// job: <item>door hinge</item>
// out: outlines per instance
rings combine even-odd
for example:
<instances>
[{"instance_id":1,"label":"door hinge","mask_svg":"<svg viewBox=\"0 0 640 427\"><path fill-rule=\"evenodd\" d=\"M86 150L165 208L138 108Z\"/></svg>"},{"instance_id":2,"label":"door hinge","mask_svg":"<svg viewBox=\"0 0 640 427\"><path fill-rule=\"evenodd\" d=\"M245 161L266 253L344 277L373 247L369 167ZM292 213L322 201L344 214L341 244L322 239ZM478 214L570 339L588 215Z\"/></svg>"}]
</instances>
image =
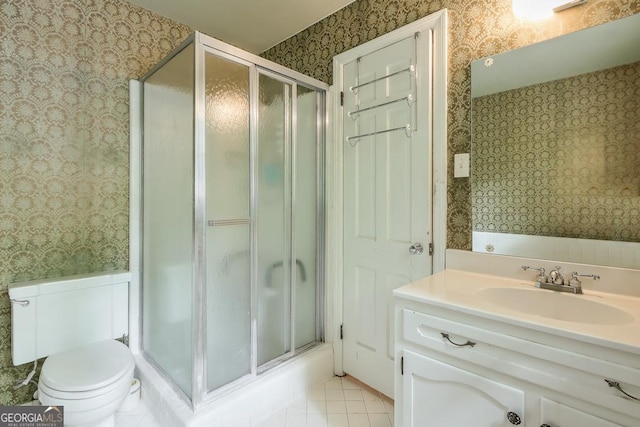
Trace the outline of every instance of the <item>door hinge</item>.
<instances>
[{"instance_id":1,"label":"door hinge","mask_svg":"<svg viewBox=\"0 0 640 427\"><path fill-rule=\"evenodd\" d=\"M433 243L429 243L428 248L429 256L432 256L434 251L434 248Z\"/></svg>"},{"instance_id":2,"label":"door hinge","mask_svg":"<svg viewBox=\"0 0 640 427\"><path fill-rule=\"evenodd\" d=\"M344 106L344 93L345 92L341 91L340 96L340 105L343 106Z\"/></svg>"},{"instance_id":3,"label":"door hinge","mask_svg":"<svg viewBox=\"0 0 640 427\"><path fill-rule=\"evenodd\" d=\"M401 375L405 374L404 373L404 357L401 357L401 361L400 365L401 369Z\"/></svg>"},{"instance_id":4,"label":"door hinge","mask_svg":"<svg viewBox=\"0 0 640 427\"><path fill-rule=\"evenodd\" d=\"M343 340L343 326L345 325L341 324L340 327L340 340Z\"/></svg>"}]
</instances>

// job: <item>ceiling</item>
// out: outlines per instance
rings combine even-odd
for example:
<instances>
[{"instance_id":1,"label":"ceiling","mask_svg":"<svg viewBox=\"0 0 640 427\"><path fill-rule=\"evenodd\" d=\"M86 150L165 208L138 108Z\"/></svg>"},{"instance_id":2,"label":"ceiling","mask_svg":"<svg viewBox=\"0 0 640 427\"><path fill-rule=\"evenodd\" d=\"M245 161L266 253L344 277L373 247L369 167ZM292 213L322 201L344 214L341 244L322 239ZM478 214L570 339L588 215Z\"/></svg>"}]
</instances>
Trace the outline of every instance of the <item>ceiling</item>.
<instances>
[{"instance_id":1,"label":"ceiling","mask_svg":"<svg viewBox=\"0 0 640 427\"><path fill-rule=\"evenodd\" d=\"M290 37L354 1L354 0L182 0L128 0L129 2L186 25L208 35L253 53L260 53Z\"/></svg>"}]
</instances>

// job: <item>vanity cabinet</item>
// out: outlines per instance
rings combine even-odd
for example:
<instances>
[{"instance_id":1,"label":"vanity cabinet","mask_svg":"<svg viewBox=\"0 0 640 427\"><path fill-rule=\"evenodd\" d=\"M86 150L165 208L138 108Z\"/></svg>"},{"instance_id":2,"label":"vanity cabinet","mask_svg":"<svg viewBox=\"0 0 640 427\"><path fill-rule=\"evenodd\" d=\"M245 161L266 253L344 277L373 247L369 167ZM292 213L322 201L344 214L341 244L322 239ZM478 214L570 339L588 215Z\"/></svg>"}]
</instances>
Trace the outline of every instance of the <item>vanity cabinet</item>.
<instances>
[{"instance_id":1,"label":"vanity cabinet","mask_svg":"<svg viewBox=\"0 0 640 427\"><path fill-rule=\"evenodd\" d=\"M440 303L433 305L417 301L414 297L406 299L396 291L395 314L396 400L395 427L450 427L465 426L486 427L519 425L531 427L611 427L615 426L640 427L640 402L627 397L607 384L606 379L620 382L624 389L635 393L640 391L640 369L637 355L530 328L518 321L485 314L475 315L473 311Z\"/></svg>"}]
</instances>

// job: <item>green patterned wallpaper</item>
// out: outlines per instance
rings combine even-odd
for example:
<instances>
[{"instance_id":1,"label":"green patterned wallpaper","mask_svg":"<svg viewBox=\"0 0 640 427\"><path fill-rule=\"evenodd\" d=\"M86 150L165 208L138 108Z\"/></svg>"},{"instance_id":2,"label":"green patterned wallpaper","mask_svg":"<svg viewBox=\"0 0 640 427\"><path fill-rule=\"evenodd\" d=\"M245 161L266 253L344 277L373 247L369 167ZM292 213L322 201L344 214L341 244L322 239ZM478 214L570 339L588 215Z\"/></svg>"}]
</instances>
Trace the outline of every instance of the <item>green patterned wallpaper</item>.
<instances>
[{"instance_id":1,"label":"green patterned wallpaper","mask_svg":"<svg viewBox=\"0 0 640 427\"><path fill-rule=\"evenodd\" d=\"M13 384L26 376L32 364L14 368L11 361L10 314L7 287L10 282L88 272L124 268L128 265L129 113L128 79L140 77L190 33L190 29L119 0L0 0L0 182L0 406L30 400L34 386L13 390Z\"/></svg>"},{"instance_id":2,"label":"green patterned wallpaper","mask_svg":"<svg viewBox=\"0 0 640 427\"><path fill-rule=\"evenodd\" d=\"M15 281L127 267L128 255L128 78L138 78L190 33L190 29L120 0L0 0L0 252L0 405L28 401L34 387L24 387L14 392L12 385L26 375L31 365L13 368L10 357L10 308L6 291L8 284ZM471 60L640 12L638 0L590 0L586 6L570 10L545 23L523 23L512 18L509 0L359 0L266 52L263 56L326 82L331 82L331 60L334 55L446 7L450 13L448 148L451 154L469 150L470 93L470 65ZM448 210L449 248L470 248L471 216L469 181L448 179Z\"/></svg>"},{"instance_id":3,"label":"green patterned wallpaper","mask_svg":"<svg viewBox=\"0 0 640 427\"><path fill-rule=\"evenodd\" d=\"M479 231L623 241L640 241L640 74L640 62L493 94L473 99L474 135L472 163L474 173L472 185L473 229Z\"/></svg>"},{"instance_id":4,"label":"green patterned wallpaper","mask_svg":"<svg viewBox=\"0 0 640 427\"><path fill-rule=\"evenodd\" d=\"M444 8L449 10L448 144L448 248L471 249L471 195L469 179L453 179L453 154L470 151L470 125L471 109L470 86L470 64L473 60L510 50L550 38L635 14L640 12L640 0L591 0L585 5L565 11L547 20L538 22L527 22L516 19L511 12L512 0L357 0L350 5L263 53L264 57L328 83L332 83L332 57L340 53Z\"/></svg>"}]
</instances>

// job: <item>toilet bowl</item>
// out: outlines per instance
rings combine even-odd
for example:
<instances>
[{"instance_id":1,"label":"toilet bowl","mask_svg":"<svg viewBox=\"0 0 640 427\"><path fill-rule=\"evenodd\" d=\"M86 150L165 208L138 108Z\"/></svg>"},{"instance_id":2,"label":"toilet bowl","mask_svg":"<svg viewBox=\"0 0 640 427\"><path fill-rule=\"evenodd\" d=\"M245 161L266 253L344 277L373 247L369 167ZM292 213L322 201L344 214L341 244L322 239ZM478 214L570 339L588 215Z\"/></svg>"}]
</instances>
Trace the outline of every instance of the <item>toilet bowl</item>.
<instances>
[{"instance_id":1,"label":"toilet bowl","mask_svg":"<svg viewBox=\"0 0 640 427\"><path fill-rule=\"evenodd\" d=\"M38 385L39 400L43 405L64 406L64 426L77 427L114 427L115 413L129 393L135 364L131 353L126 345L114 340L106 340L85 345L51 355L46 359L42 368Z\"/></svg>"}]
</instances>

